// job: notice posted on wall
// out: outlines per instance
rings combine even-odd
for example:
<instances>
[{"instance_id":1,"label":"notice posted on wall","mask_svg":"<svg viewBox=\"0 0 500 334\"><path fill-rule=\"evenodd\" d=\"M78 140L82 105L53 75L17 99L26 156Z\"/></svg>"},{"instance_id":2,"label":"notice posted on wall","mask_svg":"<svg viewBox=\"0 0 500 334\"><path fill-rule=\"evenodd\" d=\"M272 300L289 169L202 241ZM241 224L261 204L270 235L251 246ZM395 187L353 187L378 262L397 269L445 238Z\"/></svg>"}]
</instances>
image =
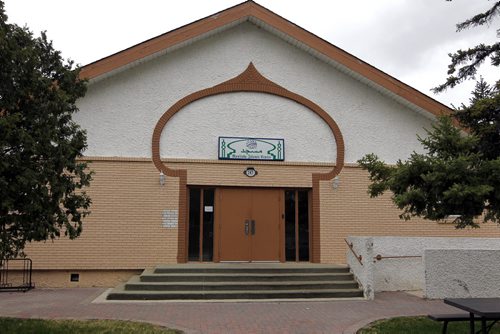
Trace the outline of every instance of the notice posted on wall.
<instances>
[{"instance_id":1,"label":"notice posted on wall","mask_svg":"<svg viewBox=\"0 0 500 334\"><path fill-rule=\"evenodd\" d=\"M178 210L163 210L162 215L162 227L167 228L177 228L178 226Z\"/></svg>"}]
</instances>

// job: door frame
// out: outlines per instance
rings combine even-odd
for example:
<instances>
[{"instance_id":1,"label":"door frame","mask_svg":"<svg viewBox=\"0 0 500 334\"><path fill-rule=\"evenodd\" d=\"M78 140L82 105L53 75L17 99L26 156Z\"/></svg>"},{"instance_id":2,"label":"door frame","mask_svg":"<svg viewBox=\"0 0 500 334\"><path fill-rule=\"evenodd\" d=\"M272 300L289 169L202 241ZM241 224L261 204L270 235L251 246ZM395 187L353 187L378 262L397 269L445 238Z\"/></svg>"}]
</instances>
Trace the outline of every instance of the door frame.
<instances>
[{"instance_id":1,"label":"door frame","mask_svg":"<svg viewBox=\"0 0 500 334\"><path fill-rule=\"evenodd\" d=\"M213 256L213 260L207 263L220 263L220 230L221 226L220 221L221 216L220 205L220 189L226 188L251 189L280 189L279 198L280 218L278 223L279 235L279 263L286 263L285 236L285 190L308 190L309 222L309 262L312 263L313 259L312 255L314 242L313 233L314 224L313 223L313 199L313 189L308 187L267 187L229 186L199 185L188 185L186 191L188 195L186 199L187 200L186 207L188 208L187 213L186 233L189 230L189 188L214 189L214 219ZM187 234L186 234L185 247L187 255L188 247L188 242L189 238ZM290 262L299 262L298 261L287 261Z\"/></svg>"},{"instance_id":2,"label":"door frame","mask_svg":"<svg viewBox=\"0 0 500 334\"><path fill-rule=\"evenodd\" d=\"M307 221L309 231L308 236L308 243L309 261L300 261L299 258L299 228L298 205L298 197L295 198L295 244L296 246L295 261L286 261L286 245L284 240L282 248L285 258L283 262L297 262L304 262L313 263L312 255L313 249L313 189L308 187L282 187L283 205L283 212L285 212L285 191L295 191L296 195L300 191L307 191L308 211L308 223ZM286 236L286 220L282 218L283 228L283 238L287 237Z\"/></svg>"}]
</instances>

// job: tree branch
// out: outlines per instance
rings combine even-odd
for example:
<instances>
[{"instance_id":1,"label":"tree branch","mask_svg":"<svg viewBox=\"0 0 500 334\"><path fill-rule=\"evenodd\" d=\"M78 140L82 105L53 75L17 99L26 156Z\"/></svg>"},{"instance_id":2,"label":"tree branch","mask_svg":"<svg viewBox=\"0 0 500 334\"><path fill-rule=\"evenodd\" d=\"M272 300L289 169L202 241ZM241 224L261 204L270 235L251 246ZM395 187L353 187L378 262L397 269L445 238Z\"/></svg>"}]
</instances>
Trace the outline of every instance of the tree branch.
<instances>
[{"instance_id":1,"label":"tree branch","mask_svg":"<svg viewBox=\"0 0 500 334\"><path fill-rule=\"evenodd\" d=\"M491 62L493 66L498 66L500 63L500 42L490 45L480 44L473 48L466 50L459 50L453 54L449 54L451 61L448 71L451 76L447 78L446 82L432 89L434 93L442 92L449 88L453 88L458 84L470 78L474 80L477 69L487 58L491 58ZM459 65L463 65L460 69L456 70ZM457 72L456 76L451 74Z\"/></svg>"},{"instance_id":2,"label":"tree branch","mask_svg":"<svg viewBox=\"0 0 500 334\"><path fill-rule=\"evenodd\" d=\"M457 29L457 33L465 29L482 25L490 23L495 16L500 14L500 1L497 1L490 9L483 13L478 14L471 18L467 20L456 25Z\"/></svg>"}]
</instances>

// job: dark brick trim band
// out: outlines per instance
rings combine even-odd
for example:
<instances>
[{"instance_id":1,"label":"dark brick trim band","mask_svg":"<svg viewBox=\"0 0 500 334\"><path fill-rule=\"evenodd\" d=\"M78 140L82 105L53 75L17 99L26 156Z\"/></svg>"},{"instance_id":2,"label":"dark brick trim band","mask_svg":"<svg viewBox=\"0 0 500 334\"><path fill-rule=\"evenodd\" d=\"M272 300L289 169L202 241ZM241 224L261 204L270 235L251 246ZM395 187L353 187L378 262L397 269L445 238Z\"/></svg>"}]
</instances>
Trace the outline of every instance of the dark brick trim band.
<instances>
[{"instance_id":1,"label":"dark brick trim band","mask_svg":"<svg viewBox=\"0 0 500 334\"><path fill-rule=\"evenodd\" d=\"M178 240L178 262L187 262L186 246L187 238L187 211L186 207L187 199L187 169L173 169L168 167L161 161L160 150L160 140L162 132L166 124L176 113L189 104L206 97L221 94L236 92L255 92L271 94L292 100L306 107L318 115L330 128L334 136L337 148L336 155L336 163L333 169L326 173L312 174L313 186L313 207L312 232L313 240L311 262L320 262L320 211L319 181L331 179L340 173L344 165L344 158L345 150L343 138L340 129L331 116L315 103L302 96L288 90L267 79L259 73L251 62L246 70L241 74L234 78L215 86L195 92L179 100L160 117L155 127L152 138L152 157L154 165L167 176L180 177Z\"/></svg>"}]
</instances>

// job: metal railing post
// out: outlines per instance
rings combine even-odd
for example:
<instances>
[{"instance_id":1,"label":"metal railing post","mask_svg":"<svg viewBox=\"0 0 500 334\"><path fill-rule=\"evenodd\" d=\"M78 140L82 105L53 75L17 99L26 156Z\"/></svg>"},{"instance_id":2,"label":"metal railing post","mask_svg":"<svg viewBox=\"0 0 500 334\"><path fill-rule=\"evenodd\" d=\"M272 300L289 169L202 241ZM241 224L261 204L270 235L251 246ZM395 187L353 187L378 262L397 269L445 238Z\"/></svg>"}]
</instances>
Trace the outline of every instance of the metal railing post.
<instances>
[{"instance_id":1,"label":"metal railing post","mask_svg":"<svg viewBox=\"0 0 500 334\"><path fill-rule=\"evenodd\" d=\"M16 290L25 292L35 287L32 285L32 260L28 258L23 258L21 259L6 259L0 260L0 291L10 290L8 291ZM22 281L17 284L9 281L9 274L10 270L17 271L21 270ZM9 268L9 264L14 261L22 261L22 266L14 266L14 270Z\"/></svg>"},{"instance_id":2,"label":"metal railing post","mask_svg":"<svg viewBox=\"0 0 500 334\"><path fill-rule=\"evenodd\" d=\"M357 255L357 254L354 249L353 244L348 242L345 238L344 240L353 254L354 254L355 257L358 261L360 265L363 265L362 260L362 255Z\"/></svg>"}]
</instances>

